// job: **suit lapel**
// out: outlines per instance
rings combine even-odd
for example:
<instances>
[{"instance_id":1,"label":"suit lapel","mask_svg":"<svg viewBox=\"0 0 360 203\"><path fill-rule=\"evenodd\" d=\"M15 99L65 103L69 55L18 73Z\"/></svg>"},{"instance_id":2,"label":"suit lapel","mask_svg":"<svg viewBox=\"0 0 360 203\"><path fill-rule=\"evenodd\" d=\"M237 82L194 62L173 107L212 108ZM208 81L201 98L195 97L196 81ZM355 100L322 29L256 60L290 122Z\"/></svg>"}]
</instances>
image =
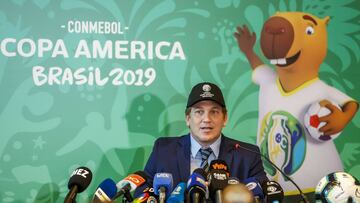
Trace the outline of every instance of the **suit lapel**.
<instances>
[{"instance_id":1,"label":"suit lapel","mask_svg":"<svg viewBox=\"0 0 360 203\"><path fill-rule=\"evenodd\" d=\"M177 152L177 159L179 172L181 180L186 181L190 175L190 136L189 134L185 136L183 136L180 138L178 147Z\"/></svg>"},{"instance_id":2,"label":"suit lapel","mask_svg":"<svg viewBox=\"0 0 360 203\"><path fill-rule=\"evenodd\" d=\"M222 138L220 148L219 155L218 159L223 160L227 163L230 169L232 168L232 166L228 164L233 163L233 154L232 152L234 149L233 143L228 138L223 135L222 134Z\"/></svg>"}]
</instances>

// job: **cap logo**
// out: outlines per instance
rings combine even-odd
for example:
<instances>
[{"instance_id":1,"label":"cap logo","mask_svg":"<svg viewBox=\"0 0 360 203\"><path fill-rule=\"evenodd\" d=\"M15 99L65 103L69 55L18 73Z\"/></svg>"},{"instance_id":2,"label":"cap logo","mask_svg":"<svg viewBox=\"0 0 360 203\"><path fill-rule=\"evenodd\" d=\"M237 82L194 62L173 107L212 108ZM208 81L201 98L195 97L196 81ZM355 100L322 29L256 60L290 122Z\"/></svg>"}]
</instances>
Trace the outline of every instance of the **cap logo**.
<instances>
[{"instance_id":1,"label":"cap logo","mask_svg":"<svg viewBox=\"0 0 360 203\"><path fill-rule=\"evenodd\" d=\"M203 85L202 89L204 90L202 91L209 92L211 90L211 86L207 84L205 84L206 85Z\"/></svg>"},{"instance_id":2,"label":"cap logo","mask_svg":"<svg viewBox=\"0 0 360 203\"><path fill-rule=\"evenodd\" d=\"M201 94L199 95L204 98L207 97L212 97L215 95L210 92L211 90L211 86L207 84L204 84L202 88L204 92Z\"/></svg>"}]
</instances>

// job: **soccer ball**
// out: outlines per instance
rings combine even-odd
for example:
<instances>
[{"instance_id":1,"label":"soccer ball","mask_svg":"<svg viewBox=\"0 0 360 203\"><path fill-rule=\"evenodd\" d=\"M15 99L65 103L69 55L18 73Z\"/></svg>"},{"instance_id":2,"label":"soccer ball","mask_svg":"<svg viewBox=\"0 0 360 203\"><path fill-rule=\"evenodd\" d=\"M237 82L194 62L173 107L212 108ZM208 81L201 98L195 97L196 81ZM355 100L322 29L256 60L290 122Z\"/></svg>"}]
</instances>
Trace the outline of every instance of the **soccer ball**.
<instances>
[{"instance_id":1,"label":"soccer ball","mask_svg":"<svg viewBox=\"0 0 360 203\"><path fill-rule=\"evenodd\" d=\"M319 141L323 142L334 139L339 136L341 132L338 133L330 136L329 135L325 135L321 132L318 130L326 124L325 122L320 122L318 117L322 117L327 115L330 114L330 110L324 106L328 103L329 103L326 99L322 101L313 103L310 106L304 117L304 124L310 135L310 136ZM330 103L338 107L341 111L341 108L336 103L332 102Z\"/></svg>"},{"instance_id":2,"label":"soccer ball","mask_svg":"<svg viewBox=\"0 0 360 203\"><path fill-rule=\"evenodd\" d=\"M320 180L316 187L315 192L315 198L317 203L352 203L359 202L360 198L359 190L360 188L358 180L349 174L344 172L335 172L327 175Z\"/></svg>"}]
</instances>

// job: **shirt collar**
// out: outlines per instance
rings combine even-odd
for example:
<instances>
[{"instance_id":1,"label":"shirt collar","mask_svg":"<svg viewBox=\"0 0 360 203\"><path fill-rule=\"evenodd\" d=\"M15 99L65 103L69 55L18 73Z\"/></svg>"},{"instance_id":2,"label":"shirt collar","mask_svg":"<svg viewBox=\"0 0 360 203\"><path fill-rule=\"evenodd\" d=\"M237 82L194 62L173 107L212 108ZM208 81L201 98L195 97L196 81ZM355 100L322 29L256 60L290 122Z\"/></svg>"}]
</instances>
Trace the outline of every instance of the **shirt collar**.
<instances>
[{"instance_id":1,"label":"shirt collar","mask_svg":"<svg viewBox=\"0 0 360 203\"><path fill-rule=\"evenodd\" d=\"M193 137L190 132L191 153L192 158L195 158L196 154L197 154L201 147L201 146ZM209 146L212 150L214 154L216 159L218 158L219 153L220 149L221 139L222 135L220 135L216 141Z\"/></svg>"}]
</instances>

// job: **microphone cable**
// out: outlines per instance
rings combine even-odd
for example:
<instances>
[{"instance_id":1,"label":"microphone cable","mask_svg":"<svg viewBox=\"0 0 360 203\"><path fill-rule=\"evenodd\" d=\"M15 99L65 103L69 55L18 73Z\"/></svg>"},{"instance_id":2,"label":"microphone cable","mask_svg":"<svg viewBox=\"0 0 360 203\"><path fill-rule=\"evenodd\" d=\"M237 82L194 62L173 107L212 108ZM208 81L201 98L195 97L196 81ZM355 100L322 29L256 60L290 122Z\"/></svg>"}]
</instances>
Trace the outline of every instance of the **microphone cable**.
<instances>
[{"instance_id":1,"label":"microphone cable","mask_svg":"<svg viewBox=\"0 0 360 203\"><path fill-rule=\"evenodd\" d=\"M240 145L241 144L236 144L235 146L236 150L237 148L241 148L248 151L259 155L264 158L273 166L284 176L295 186L300 193L300 195L305 203L309 203L309 202L306 196L302 191L298 185L287 175L271 161L269 158L258 152L247 148Z\"/></svg>"}]
</instances>

